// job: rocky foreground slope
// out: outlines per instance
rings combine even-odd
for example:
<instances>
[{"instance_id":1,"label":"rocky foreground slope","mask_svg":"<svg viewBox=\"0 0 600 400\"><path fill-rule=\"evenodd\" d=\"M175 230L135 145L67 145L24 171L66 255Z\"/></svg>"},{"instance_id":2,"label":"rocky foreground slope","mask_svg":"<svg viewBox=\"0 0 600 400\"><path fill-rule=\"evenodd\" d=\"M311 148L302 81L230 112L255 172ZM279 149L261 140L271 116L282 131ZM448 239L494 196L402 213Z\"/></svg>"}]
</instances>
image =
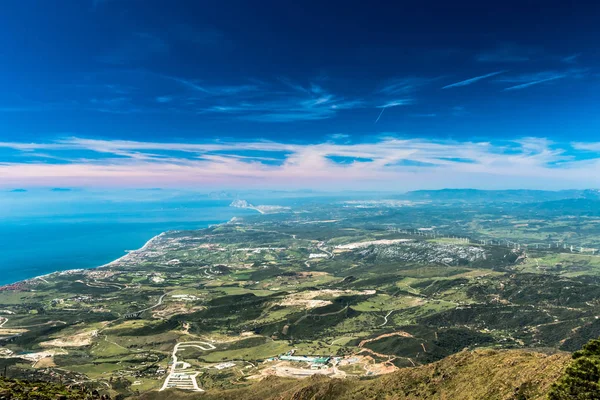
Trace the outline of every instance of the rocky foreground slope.
<instances>
[{"instance_id":1,"label":"rocky foreground slope","mask_svg":"<svg viewBox=\"0 0 600 400\"><path fill-rule=\"evenodd\" d=\"M551 355L519 350L477 350L461 352L435 363L413 368L404 368L394 373L370 379L332 379L316 376L303 380L293 380L271 377L239 389L222 391L209 391L203 394L153 392L142 396L140 400L185 399L201 398L205 400L232 400L236 399L261 400L306 400L411 399L416 399L507 400L545 399L552 385L561 375L571 359L570 354L562 353Z\"/></svg>"}]
</instances>

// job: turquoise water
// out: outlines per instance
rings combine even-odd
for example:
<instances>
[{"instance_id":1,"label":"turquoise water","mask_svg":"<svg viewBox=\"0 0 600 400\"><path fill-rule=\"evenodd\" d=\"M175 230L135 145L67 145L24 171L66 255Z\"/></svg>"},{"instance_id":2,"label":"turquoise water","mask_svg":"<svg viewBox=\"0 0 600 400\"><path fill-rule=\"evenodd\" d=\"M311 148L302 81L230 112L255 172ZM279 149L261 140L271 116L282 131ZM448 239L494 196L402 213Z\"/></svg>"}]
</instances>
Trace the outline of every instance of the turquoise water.
<instances>
[{"instance_id":1,"label":"turquoise water","mask_svg":"<svg viewBox=\"0 0 600 400\"><path fill-rule=\"evenodd\" d=\"M117 201L101 199L78 199L72 195L61 198L54 193L48 199L36 199L32 201L23 196L15 201L16 196L0 198L0 273L0 284L6 284L56 271L79 268L90 268L102 265L121 257L128 250L138 249L152 237L166 230L197 229L228 221L234 216L255 215L255 211L228 208L230 201L165 199L140 201Z\"/></svg>"}]
</instances>

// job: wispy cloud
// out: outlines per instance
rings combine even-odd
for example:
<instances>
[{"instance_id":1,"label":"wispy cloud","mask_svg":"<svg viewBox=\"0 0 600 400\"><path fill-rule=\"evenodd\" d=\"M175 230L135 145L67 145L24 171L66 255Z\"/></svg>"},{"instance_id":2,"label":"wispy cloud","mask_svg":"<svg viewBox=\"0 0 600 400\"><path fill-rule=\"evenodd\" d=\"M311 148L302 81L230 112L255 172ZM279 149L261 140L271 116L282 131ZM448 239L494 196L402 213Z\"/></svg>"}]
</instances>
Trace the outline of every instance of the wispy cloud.
<instances>
[{"instance_id":1,"label":"wispy cloud","mask_svg":"<svg viewBox=\"0 0 600 400\"><path fill-rule=\"evenodd\" d=\"M111 106L118 105L122 105L131 101L130 97L125 97L121 96L123 97L118 97L104 98L100 99L98 98L94 98L90 99L90 102L94 104L110 105Z\"/></svg>"},{"instance_id":2,"label":"wispy cloud","mask_svg":"<svg viewBox=\"0 0 600 400\"><path fill-rule=\"evenodd\" d=\"M555 80L564 78L566 76L564 75L558 75L554 76L529 82L505 88L503 91L508 91L519 90L524 89L531 86L537 85Z\"/></svg>"},{"instance_id":3,"label":"wispy cloud","mask_svg":"<svg viewBox=\"0 0 600 400\"><path fill-rule=\"evenodd\" d=\"M226 96L244 93L257 92L260 88L258 85L252 84L228 85L207 85L197 80L190 79L172 76L162 76L165 78L171 80L192 91L212 96Z\"/></svg>"},{"instance_id":4,"label":"wispy cloud","mask_svg":"<svg viewBox=\"0 0 600 400\"><path fill-rule=\"evenodd\" d=\"M440 78L411 77L405 77L403 78L397 78L389 80L380 88L378 92L387 95L404 95L412 93L435 81Z\"/></svg>"},{"instance_id":5,"label":"wispy cloud","mask_svg":"<svg viewBox=\"0 0 600 400\"><path fill-rule=\"evenodd\" d=\"M109 96L105 97L91 98L89 101L90 105L85 108L89 110L103 113L118 114L124 115L129 114L136 114L146 112L148 111L146 107L141 107L133 104L130 97L123 96L113 97Z\"/></svg>"},{"instance_id":6,"label":"wispy cloud","mask_svg":"<svg viewBox=\"0 0 600 400\"><path fill-rule=\"evenodd\" d=\"M600 145L580 143L575 144L555 143L544 138L528 138L498 142L472 142L438 141L419 138L407 139L388 137L369 142L331 141L304 144L266 141L243 141L233 142L213 141L202 143L149 142L69 138L47 143L0 142L0 149L10 149L21 152L21 159L0 162L1 185L34 185L75 186L98 185L146 187L167 186L254 186L259 182L263 185L280 187L377 188L399 189L449 186L452 181L463 186L494 188L502 181L513 187L588 187L600 185L600 178L596 172L600 166ZM61 163L46 162L45 157L57 157ZM586 157L579 157L581 151L586 152Z\"/></svg>"},{"instance_id":7,"label":"wispy cloud","mask_svg":"<svg viewBox=\"0 0 600 400\"><path fill-rule=\"evenodd\" d=\"M469 114L465 107L463 106L457 105L459 106L455 106L451 107L450 112L452 116L456 117L460 117L465 116Z\"/></svg>"},{"instance_id":8,"label":"wispy cloud","mask_svg":"<svg viewBox=\"0 0 600 400\"><path fill-rule=\"evenodd\" d=\"M203 93L209 94L211 93L208 89L201 85L197 82L193 80L177 77L168 76L164 76L165 78L170 79L174 81L191 90Z\"/></svg>"},{"instance_id":9,"label":"wispy cloud","mask_svg":"<svg viewBox=\"0 0 600 400\"><path fill-rule=\"evenodd\" d=\"M274 84L263 84L262 90L258 91L258 86L245 88L248 90L240 90L237 94L234 90L229 92L221 88L218 93L224 96L215 100L215 104L200 109L199 113L214 113L229 114L240 119L262 122L286 122L320 120L335 117L340 111L360 108L366 106L362 99L353 99L335 94L321 85L311 81L306 87L287 79L281 78L278 85Z\"/></svg>"},{"instance_id":10,"label":"wispy cloud","mask_svg":"<svg viewBox=\"0 0 600 400\"><path fill-rule=\"evenodd\" d=\"M333 134L327 135L327 138L332 141L337 142L347 142L351 137L350 135L341 133L335 133Z\"/></svg>"},{"instance_id":11,"label":"wispy cloud","mask_svg":"<svg viewBox=\"0 0 600 400\"><path fill-rule=\"evenodd\" d=\"M437 117L437 114L435 113L420 113L416 114L412 114L411 116L417 118L432 118Z\"/></svg>"},{"instance_id":12,"label":"wispy cloud","mask_svg":"<svg viewBox=\"0 0 600 400\"><path fill-rule=\"evenodd\" d=\"M502 71L498 71L479 76L478 76L471 78L458 82L444 86L442 89L446 89L458 87L467 86L477 82L481 80L489 78L503 73L507 71L503 70L500 70Z\"/></svg>"},{"instance_id":13,"label":"wispy cloud","mask_svg":"<svg viewBox=\"0 0 600 400\"><path fill-rule=\"evenodd\" d=\"M282 84L295 91L301 93L307 93L305 94L311 93L311 90L285 77L280 77L279 80Z\"/></svg>"},{"instance_id":14,"label":"wispy cloud","mask_svg":"<svg viewBox=\"0 0 600 400\"><path fill-rule=\"evenodd\" d=\"M412 99L400 99L396 100L393 100L386 103L382 105L377 106L377 108L381 108L383 109L393 107L402 106L407 105L414 104L414 100Z\"/></svg>"},{"instance_id":15,"label":"wispy cloud","mask_svg":"<svg viewBox=\"0 0 600 400\"><path fill-rule=\"evenodd\" d=\"M374 123L376 124L381 118L385 110L388 108L400 106L409 105L414 103L414 100L410 99L401 99L399 100L394 100L387 103L383 105L377 106L377 108L381 108L381 111L378 116Z\"/></svg>"},{"instance_id":16,"label":"wispy cloud","mask_svg":"<svg viewBox=\"0 0 600 400\"><path fill-rule=\"evenodd\" d=\"M504 89L504 91L520 90L532 86L567 78L576 79L584 78L588 72L586 69L568 69L570 70L558 71L545 71L529 74L523 74L511 76L505 76L496 80L498 82L515 84Z\"/></svg>"},{"instance_id":17,"label":"wispy cloud","mask_svg":"<svg viewBox=\"0 0 600 400\"><path fill-rule=\"evenodd\" d=\"M574 54L567 56L561 58L561 61L567 64L573 64L577 63L578 60L581 55L581 53L576 53L578 54Z\"/></svg>"},{"instance_id":18,"label":"wispy cloud","mask_svg":"<svg viewBox=\"0 0 600 400\"><path fill-rule=\"evenodd\" d=\"M574 149L582 151L600 153L600 142L574 142L571 144Z\"/></svg>"},{"instance_id":19,"label":"wispy cloud","mask_svg":"<svg viewBox=\"0 0 600 400\"><path fill-rule=\"evenodd\" d=\"M135 88L127 85L111 83L91 82L80 82L80 83L61 85L65 92L66 91L74 90L78 93L92 93L95 95L103 94L101 95L116 95L114 96L130 95L136 90Z\"/></svg>"}]
</instances>

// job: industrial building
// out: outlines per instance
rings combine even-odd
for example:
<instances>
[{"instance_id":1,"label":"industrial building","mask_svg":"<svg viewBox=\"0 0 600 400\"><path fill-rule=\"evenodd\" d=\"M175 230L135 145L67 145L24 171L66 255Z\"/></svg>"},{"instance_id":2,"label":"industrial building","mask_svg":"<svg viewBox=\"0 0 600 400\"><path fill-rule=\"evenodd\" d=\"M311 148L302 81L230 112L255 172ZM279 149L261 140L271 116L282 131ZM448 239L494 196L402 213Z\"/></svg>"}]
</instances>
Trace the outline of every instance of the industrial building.
<instances>
[{"instance_id":1,"label":"industrial building","mask_svg":"<svg viewBox=\"0 0 600 400\"><path fill-rule=\"evenodd\" d=\"M284 355L279 357L280 360L286 361L305 362L313 364L324 365L328 363L331 358L332 357L328 357L314 356L316 357L308 356L298 356L288 355Z\"/></svg>"}]
</instances>

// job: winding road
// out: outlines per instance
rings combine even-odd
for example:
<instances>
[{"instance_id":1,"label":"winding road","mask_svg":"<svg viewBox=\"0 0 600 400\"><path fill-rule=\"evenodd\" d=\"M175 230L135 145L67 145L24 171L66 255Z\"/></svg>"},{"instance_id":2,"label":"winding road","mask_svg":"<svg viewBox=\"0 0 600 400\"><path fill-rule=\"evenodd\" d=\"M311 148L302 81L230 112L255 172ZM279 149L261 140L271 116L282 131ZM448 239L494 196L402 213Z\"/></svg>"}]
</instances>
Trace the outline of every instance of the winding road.
<instances>
[{"instance_id":1,"label":"winding road","mask_svg":"<svg viewBox=\"0 0 600 400\"><path fill-rule=\"evenodd\" d=\"M161 296L160 297L157 303L154 305L138 311L136 312L142 313L149 310L157 307L161 305L162 305L164 297L168 294L166 293Z\"/></svg>"},{"instance_id":2,"label":"winding road","mask_svg":"<svg viewBox=\"0 0 600 400\"><path fill-rule=\"evenodd\" d=\"M396 310L392 310L388 312L384 317L384 321L383 323L378 326L380 327L385 326L387 324L388 320L388 317Z\"/></svg>"},{"instance_id":3,"label":"winding road","mask_svg":"<svg viewBox=\"0 0 600 400\"><path fill-rule=\"evenodd\" d=\"M182 342L176 343L172 352L172 363L168 374L162 386L158 391L163 391L168 388L172 387L182 389L189 389L191 383L191 390L202 392L205 391L199 387L197 383L196 378L199 373L188 374L182 371L188 368L189 364L187 364L178 360L177 355L178 350L182 348L197 348L204 351L214 350L216 347L210 343L201 341L190 341L186 342ZM178 369L178 364L182 364L180 368Z\"/></svg>"}]
</instances>

